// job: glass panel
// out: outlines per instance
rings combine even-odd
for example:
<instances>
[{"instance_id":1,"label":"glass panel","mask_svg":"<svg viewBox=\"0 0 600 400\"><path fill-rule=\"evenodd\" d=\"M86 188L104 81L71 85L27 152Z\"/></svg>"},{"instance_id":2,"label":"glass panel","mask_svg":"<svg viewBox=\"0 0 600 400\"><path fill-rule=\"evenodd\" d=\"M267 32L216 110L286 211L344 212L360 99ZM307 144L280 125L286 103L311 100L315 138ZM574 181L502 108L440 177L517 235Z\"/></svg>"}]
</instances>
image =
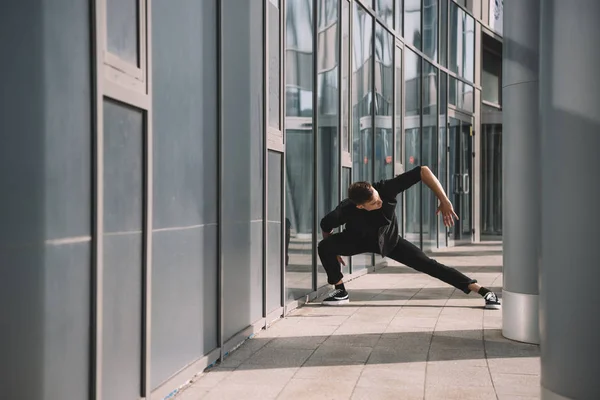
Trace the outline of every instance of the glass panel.
<instances>
[{"instance_id":1,"label":"glass panel","mask_svg":"<svg viewBox=\"0 0 600 400\"><path fill-rule=\"evenodd\" d=\"M375 6L376 4L375 10L380 18L384 21L389 28L394 28L394 21L395 17L394 8L394 0L375 0Z\"/></svg>"},{"instance_id":2,"label":"glass panel","mask_svg":"<svg viewBox=\"0 0 600 400\"><path fill-rule=\"evenodd\" d=\"M135 65L139 67L139 45L138 41L139 37L138 0L107 0L106 4L107 34L107 47L108 51L118 56L123 60Z\"/></svg>"},{"instance_id":3,"label":"glass panel","mask_svg":"<svg viewBox=\"0 0 600 400\"><path fill-rule=\"evenodd\" d=\"M465 83L452 77L449 77L450 81L449 94L449 103L463 110L470 112L474 112L474 91L472 86Z\"/></svg>"},{"instance_id":4,"label":"glass panel","mask_svg":"<svg viewBox=\"0 0 600 400\"><path fill-rule=\"evenodd\" d=\"M438 53L438 0L423 0L423 52L428 56L435 61L437 61Z\"/></svg>"},{"instance_id":5,"label":"glass panel","mask_svg":"<svg viewBox=\"0 0 600 400\"><path fill-rule=\"evenodd\" d=\"M353 101L353 133L352 137L353 143L353 181L371 181L373 177L373 132L372 73L372 48L372 40L373 18L358 3L354 1L353 46L353 91L352 95ZM360 255L353 258L353 267L355 271L372 265L371 256Z\"/></svg>"},{"instance_id":6,"label":"glass panel","mask_svg":"<svg viewBox=\"0 0 600 400\"><path fill-rule=\"evenodd\" d=\"M502 58L494 53L483 50L483 57L482 80L482 100L496 104L501 104L500 98L501 88L502 64Z\"/></svg>"},{"instance_id":7,"label":"glass panel","mask_svg":"<svg viewBox=\"0 0 600 400\"><path fill-rule=\"evenodd\" d=\"M420 153L420 136L421 92L420 88L421 70L421 59L417 54L412 51L407 49L405 53L405 119L404 123L405 135L405 156L406 170L409 170L421 164ZM420 247L421 220L420 215L421 184L414 186L405 192L406 212L405 219L405 238Z\"/></svg>"},{"instance_id":8,"label":"glass panel","mask_svg":"<svg viewBox=\"0 0 600 400\"><path fill-rule=\"evenodd\" d=\"M404 0L404 36L406 41L421 50L421 0Z\"/></svg>"},{"instance_id":9,"label":"glass panel","mask_svg":"<svg viewBox=\"0 0 600 400\"><path fill-rule=\"evenodd\" d=\"M394 113L394 88L393 83L394 75L394 37L380 25L376 23L375 42L375 61L376 65L375 70L375 181L385 179L389 179L393 177L393 145L394 147L392 121Z\"/></svg>"},{"instance_id":10,"label":"glass panel","mask_svg":"<svg viewBox=\"0 0 600 400\"><path fill-rule=\"evenodd\" d=\"M338 54L338 0L318 0L318 41L317 56L318 60L317 83L318 96L317 100L318 124L317 128L318 146L318 212L317 217L319 221L339 204L339 153L338 122L339 112L338 108L339 96L338 67L339 63ZM317 272L317 283L319 287L327 284L327 277L318 257ZM322 234L319 228L318 233L318 241L323 239Z\"/></svg>"},{"instance_id":11,"label":"glass panel","mask_svg":"<svg viewBox=\"0 0 600 400\"><path fill-rule=\"evenodd\" d=\"M427 62L423 62L423 102L422 125L422 164L431 168L432 172L436 175L438 174L437 151L437 139L438 135L437 124L438 120L437 91L437 68ZM422 202L422 210L423 250L434 248L437 246L437 219L435 214L438 202L434 193L427 187L423 185Z\"/></svg>"},{"instance_id":12,"label":"glass panel","mask_svg":"<svg viewBox=\"0 0 600 400\"><path fill-rule=\"evenodd\" d=\"M268 169L267 174L268 186L267 201L268 199L267 222L267 291L267 313L271 312L281 306L281 276L282 270L281 266L282 244L281 223L282 201L281 197L282 193L281 181L282 175L282 154L277 152L268 151ZM286 239L286 251L288 244Z\"/></svg>"},{"instance_id":13,"label":"glass panel","mask_svg":"<svg viewBox=\"0 0 600 400\"><path fill-rule=\"evenodd\" d=\"M460 161L462 169L463 180L461 204L457 212L461 220L460 224L462 229L462 238L467 239L471 238L472 222L472 218L471 214L472 210L472 193L471 189L473 185L472 182L472 137L471 135L472 127L471 123L461 123L460 148Z\"/></svg>"},{"instance_id":14,"label":"glass panel","mask_svg":"<svg viewBox=\"0 0 600 400\"><path fill-rule=\"evenodd\" d=\"M443 72L440 72L440 97L440 109L439 128L438 151L438 179L449 197L447 159L447 149L448 145L447 138L447 100L446 96L447 92L447 74ZM443 223L443 217L440 215L438 219L438 247L447 247L447 241L446 228Z\"/></svg>"},{"instance_id":15,"label":"glass panel","mask_svg":"<svg viewBox=\"0 0 600 400\"><path fill-rule=\"evenodd\" d=\"M268 62L269 74L268 78L269 102L268 117L269 126L280 129L280 39L280 24L279 7L278 2L274 0L270 0L267 11L268 13L269 33L268 46Z\"/></svg>"},{"instance_id":16,"label":"glass panel","mask_svg":"<svg viewBox=\"0 0 600 400\"><path fill-rule=\"evenodd\" d=\"M347 190L351 183L351 168L342 168L342 173L341 198L343 199L347 198ZM349 274L350 266L350 257L342 256L343 259L346 265L344 267L342 264L342 272L344 275ZM341 226L339 230L343 230L345 226Z\"/></svg>"},{"instance_id":17,"label":"glass panel","mask_svg":"<svg viewBox=\"0 0 600 400\"><path fill-rule=\"evenodd\" d=\"M450 2L449 59L449 69L462 77L472 82L474 79L474 62L475 40L475 26L474 19L452 2Z\"/></svg>"},{"instance_id":18,"label":"glass panel","mask_svg":"<svg viewBox=\"0 0 600 400\"><path fill-rule=\"evenodd\" d=\"M475 22L473 17L467 15L465 21L465 33L464 56L464 67L462 75L464 78L471 82L474 82L475 54Z\"/></svg>"},{"instance_id":19,"label":"glass panel","mask_svg":"<svg viewBox=\"0 0 600 400\"><path fill-rule=\"evenodd\" d=\"M290 227L289 260L286 270L287 297L291 300L297 299L312 291L312 271L314 207L313 203L314 195L314 136L312 127L313 105L313 17L312 3L304 0L288 0L286 6L286 72L285 81L287 106L286 113L286 222Z\"/></svg>"},{"instance_id":20,"label":"glass panel","mask_svg":"<svg viewBox=\"0 0 600 400\"><path fill-rule=\"evenodd\" d=\"M104 99L104 225L105 229L104 240L103 320L102 331L104 344L103 349L103 390L108 398L139 398L141 383L142 315L143 261L142 257L143 229L143 173L144 117L142 111L111 100Z\"/></svg>"},{"instance_id":21,"label":"glass panel","mask_svg":"<svg viewBox=\"0 0 600 400\"><path fill-rule=\"evenodd\" d=\"M397 34L402 35L403 33L403 6L404 0L395 0L395 30Z\"/></svg>"},{"instance_id":22,"label":"glass panel","mask_svg":"<svg viewBox=\"0 0 600 400\"><path fill-rule=\"evenodd\" d=\"M482 142L481 146L482 150L482 183L481 190L482 196L481 207L482 213L481 232L482 240L497 240L501 238L502 234L502 124L486 124L482 126Z\"/></svg>"},{"instance_id":23,"label":"glass panel","mask_svg":"<svg viewBox=\"0 0 600 400\"><path fill-rule=\"evenodd\" d=\"M346 0L342 0L342 64L341 62L342 69L341 73L342 79L342 103L341 107L342 113L342 150L345 152L350 152L350 138L349 115L350 108L349 101L350 78L349 80L350 58L350 3Z\"/></svg>"},{"instance_id":24,"label":"glass panel","mask_svg":"<svg viewBox=\"0 0 600 400\"><path fill-rule=\"evenodd\" d=\"M440 55L440 59L439 61L442 66L447 66L448 27L448 1L452 0L440 0L440 28L439 37Z\"/></svg>"},{"instance_id":25,"label":"glass panel","mask_svg":"<svg viewBox=\"0 0 600 400\"><path fill-rule=\"evenodd\" d=\"M399 174L403 172L404 168L402 156L402 142L403 132L402 109L403 100L402 85L402 52L400 48L396 47L395 59L396 67L395 83L396 87L395 112L395 128L396 132L395 143L395 173ZM400 231L402 234L403 222L403 200L404 196L398 196L397 199L398 202L396 212Z\"/></svg>"}]
</instances>

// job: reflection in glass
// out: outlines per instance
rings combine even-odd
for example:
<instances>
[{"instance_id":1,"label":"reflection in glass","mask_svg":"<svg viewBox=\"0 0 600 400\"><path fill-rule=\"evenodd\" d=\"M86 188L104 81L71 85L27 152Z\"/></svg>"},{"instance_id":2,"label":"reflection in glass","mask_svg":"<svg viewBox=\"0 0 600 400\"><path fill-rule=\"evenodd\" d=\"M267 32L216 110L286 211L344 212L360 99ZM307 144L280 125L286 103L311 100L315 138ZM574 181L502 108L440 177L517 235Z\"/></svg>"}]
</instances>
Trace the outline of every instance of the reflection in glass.
<instances>
[{"instance_id":1,"label":"reflection in glass","mask_svg":"<svg viewBox=\"0 0 600 400\"><path fill-rule=\"evenodd\" d=\"M470 112L474 112L474 91L472 86L461 81L455 78L450 76L449 79L449 103L460 109Z\"/></svg>"},{"instance_id":2,"label":"reflection in glass","mask_svg":"<svg viewBox=\"0 0 600 400\"><path fill-rule=\"evenodd\" d=\"M364 10L358 2L354 2L353 41L353 91L352 95L353 101L352 123L353 157L353 181L372 181L373 177L373 136L372 129L373 125L372 78L372 39L373 17ZM359 255L353 258L353 267L356 271L372 265L372 256Z\"/></svg>"},{"instance_id":3,"label":"reflection in glass","mask_svg":"<svg viewBox=\"0 0 600 400\"><path fill-rule=\"evenodd\" d=\"M482 240L496 240L501 239L502 233L502 124L482 124L482 142L481 146L482 154L481 166L482 176L482 184L481 188L482 198L481 202L482 214L481 230Z\"/></svg>"},{"instance_id":4,"label":"reflection in glass","mask_svg":"<svg viewBox=\"0 0 600 400\"><path fill-rule=\"evenodd\" d=\"M395 147L395 173L398 174L402 173L404 169L402 157L402 142L403 132L402 109L403 100L402 87L402 52L400 48L396 46L395 61L395 84L396 88L395 109L395 128L396 132ZM403 224L403 196L401 195L397 197L397 206L396 211L400 233L402 234Z\"/></svg>"},{"instance_id":5,"label":"reflection in glass","mask_svg":"<svg viewBox=\"0 0 600 400\"><path fill-rule=\"evenodd\" d=\"M439 61L442 66L447 67L447 56L448 34L448 0L441 0L440 3L440 41L439 45L440 49L440 56Z\"/></svg>"},{"instance_id":6,"label":"reflection in glass","mask_svg":"<svg viewBox=\"0 0 600 400\"><path fill-rule=\"evenodd\" d=\"M351 183L351 168L342 168L342 177L341 194L341 198L343 199L347 198L347 190ZM350 273L350 266L351 262L350 257L342 257L346 265L344 267L342 264L342 273L345 275ZM343 230L345 226L341 226L339 230Z\"/></svg>"},{"instance_id":7,"label":"reflection in glass","mask_svg":"<svg viewBox=\"0 0 600 400\"><path fill-rule=\"evenodd\" d=\"M438 151L438 179L446 192L449 196L448 180L447 157L447 91L447 74L443 72L440 72L440 84L439 88L440 94L440 107L439 128ZM443 219L441 214L438 219L438 247L442 248L447 246L447 239L446 228L443 223Z\"/></svg>"},{"instance_id":8,"label":"reflection in glass","mask_svg":"<svg viewBox=\"0 0 600 400\"><path fill-rule=\"evenodd\" d=\"M389 28L394 28L394 21L395 17L394 8L394 0L375 0L375 10L377 14L385 23Z\"/></svg>"},{"instance_id":9,"label":"reflection in glass","mask_svg":"<svg viewBox=\"0 0 600 400\"><path fill-rule=\"evenodd\" d=\"M268 151L268 165L267 176L268 188L267 199L268 203L267 218L267 272L266 276L267 282L267 314L281 306L281 275L282 271L281 264L282 240L281 211L282 201L281 197L282 191L281 183L282 173L282 154L274 151ZM287 242L288 236L286 230L286 252L288 243Z\"/></svg>"},{"instance_id":10,"label":"reflection in glass","mask_svg":"<svg viewBox=\"0 0 600 400\"><path fill-rule=\"evenodd\" d=\"M474 79L474 66L475 26L474 19L452 2L450 2L450 8L449 53L449 69L462 77L472 82Z\"/></svg>"},{"instance_id":11,"label":"reflection in glass","mask_svg":"<svg viewBox=\"0 0 600 400\"><path fill-rule=\"evenodd\" d=\"M286 268L287 297L291 300L296 299L312 291L313 252L314 194L314 136L312 128L313 106L313 36L312 1L300 0L288 0L286 4L286 72L285 77L286 103L286 222L290 226L289 259Z\"/></svg>"},{"instance_id":12,"label":"reflection in glass","mask_svg":"<svg viewBox=\"0 0 600 400\"><path fill-rule=\"evenodd\" d=\"M500 96L501 94L502 60L501 56L493 52L484 50L483 52L482 79L482 100L495 104L501 104Z\"/></svg>"},{"instance_id":13,"label":"reflection in glass","mask_svg":"<svg viewBox=\"0 0 600 400\"><path fill-rule=\"evenodd\" d=\"M421 108L420 104L421 98L420 82L421 74L421 59L417 54L407 48L405 51L405 69L404 73L405 89L405 119L404 123L405 135L405 162L407 171L421 164L420 151L420 120ZM421 184L414 186L405 192L406 211L405 218L405 238L420 247L421 220L420 215Z\"/></svg>"},{"instance_id":14,"label":"reflection in glass","mask_svg":"<svg viewBox=\"0 0 600 400\"><path fill-rule=\"evenodd\" d=\"M268 96L269 102L268 106L269 126L280 129L280 35L280 23L278 2L268 1L268 29L269 27L268 52L269 57L268 64L269 71L268 90Z\"/></svg>"},{"instance_id":15,"label":"reflection in glass","mask_svg":"<svg viewBox=\"0 0 600 400\"><path fill-rule=\"evenodd\" d=\"M375 101L374 105L375 109L375 149L374 180L377 181L392 178L394 165L393 161L394 141L393 127L394 107L394 53L395 41L393 36L377 22L376 24L374 48L375 52ZM377 254L375 262L377 263L382 259Z\"/></svg>"},{"instance_id":16,"label":"reflection in glass","mask_svg":"<svg viewBox=\"0 0 600 400\"><path fill-rule=\"evenodd\" d=\"M317 58L318 62L317 77L317 124L318 152L318 210L317 217L318 221L335 208L339 203L339 152L338 123L339 111L338 107L339 97L338 67L339 63L338 54L338 0L318 0L318 15L317 32L318 38ZM318 257L317 282L319 287L327 284L327 277ZM322 240L322 232L318 230L318 241Z\"/></svg>"},{"instance_id":17,"label":"reflection in glass","mask_svg":"<svg viewBox=\"0 0 600 400\"><path fill-rule=\"evenodd\" d=\"M341 104L342 118L342 150L345 152L350 152L350 137L349 114L350 109L349 100L350 78L349 79L350 59L350 3L346 0L342 0L342 40L342 60L341 64L342 94Z\"/></svg>"},{"instance_id":18,"label":"reflection in glass","mask_svg":"<svg viewBox=\"0 0 600 400\"><path fill-rule=\"evenodd\" d=\"M423 0L423 52L428 56L435 61L437 61L438 51L438 0Z\"/></svg>"},{"instance_id":19,"label":"reflection in glass","mask_svg":"<svg viewBox=\"0 0 600 400\"><path fill-rule=\"evenodd\" d=\"M393 178L393 145L394 147L392 119L394 112L394 91L393 82L394 66L393 61L394 37L380 25L376 23L375 40L375 105L375 181Z\"/></svg>"},{"instance_id":20,"label":"reflection in glass","mask_svg":"<svg viewBox=\"0 0 600 400\"><path fill-rule=\"evenodd\" d=\"M415 46L417 49L421 49L421 0L404 0L404 37L407 42Z\"/></svg>"},{"instance_id":21,"label":"reflection in glass","mask_svg":"<svg viewBox=\"0 0 600 400\"><path fill-rule=\"evenodd\" d=\"M122 0L107 0L106 5L106 15L107 47L108 51L125 61L139 67L139 47L138 42L139 37L138 30L139 26L138 11L138 0L132 0L124 1Z\"/></svg>"},{"instance_id":22,"label":"reflection in glass","mask_svg":"<svg viewBox=\"0 0 600 400\"><path fill-rule=\"evenodd\" d=\"M423 62L423 93L422 134L422 165L426 165L432 170L434 174L438 175L437 150L437 139L438 135L437 126L438 115L437 96L437 68L427 62ZM437 245L437 218L435 214L437 206L437 199L433 192L423 185L422 200L422 209L423 213L422 217L423 247L424 250L435 248Z\"/></svg>"},{"instance_id":23,"label":"reflection in glass","mask_svg":"<svg viewBox=\"0 0 600 400\"><path fill-rule=\"evenodd\" d=\"M403 16L404 0L395 0L395 30L398 34L402 35L403 33Z\"/></svg>"}]
</instances>

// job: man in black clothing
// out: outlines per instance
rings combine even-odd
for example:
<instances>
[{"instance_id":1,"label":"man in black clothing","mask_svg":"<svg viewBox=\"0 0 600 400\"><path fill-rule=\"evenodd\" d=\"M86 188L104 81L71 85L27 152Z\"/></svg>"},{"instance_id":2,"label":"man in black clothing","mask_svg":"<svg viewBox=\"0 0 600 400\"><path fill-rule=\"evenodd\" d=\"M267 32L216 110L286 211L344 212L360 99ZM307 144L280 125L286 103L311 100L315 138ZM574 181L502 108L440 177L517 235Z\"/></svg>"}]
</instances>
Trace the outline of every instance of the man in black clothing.
<instances>
[{"instance_id":1,"label":"man in black clothing","mask_svg":"<svg viewBox=\"0 0 600 400\"><path fill-rule=\"evenodd\" d=\"M412 268L441 280L468 294L472 291L479 293L485 300L485 308L500 309L500 304L497 295L455 269L441 264L425 255L420 249L400 236L395 212L397 203L396 196L421 181L435 193L440 202L436 215L441 212L445 226L452 226L458 217L438 180L427 166L419 166L394 178L376 183L358 182L352 184L348 190L348 198L344 200L332 211L323 218L320 223L324 239L319 243L318 253L328 277L328 283L335 286L335 291L322 302L326 305L341 305L349 302L349 296L345 289L340 266L341 256L349 256L365 253L377 253L395 260ZM345 230L340 233L332 234L333 229L345 224Z\"/></svg>"}]
</instances>

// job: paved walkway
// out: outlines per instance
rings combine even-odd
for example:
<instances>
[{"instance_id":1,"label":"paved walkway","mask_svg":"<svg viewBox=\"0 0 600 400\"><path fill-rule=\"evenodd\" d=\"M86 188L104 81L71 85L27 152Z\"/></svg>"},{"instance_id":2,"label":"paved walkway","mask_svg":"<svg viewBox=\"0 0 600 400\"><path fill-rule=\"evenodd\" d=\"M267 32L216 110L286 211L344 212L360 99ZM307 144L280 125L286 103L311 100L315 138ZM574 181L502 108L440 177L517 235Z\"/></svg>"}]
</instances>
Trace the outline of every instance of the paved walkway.
<instances>
[{"instance_id":1,"label":"paved walkway","mask_svg":"<svg viewBox=\"0 0 600 400\"><path fill-rule=\"evenodd\" d=\"M402 266L393 265L345 284L351 296L351 304L339 307L328 307L315 303L307 304L245 343L221 364L202 375L188 388L177 396L177 400L216 399L406 399L502 399L519 400L539 398L539 347L507 341L501 336L502 310L484 310L482 298L474 293L468 296L441 282ZM501 244L494 243L449 249L434 256L439 261L455 267L501 294L502 278Z\"/></svg>"}]
</instances>

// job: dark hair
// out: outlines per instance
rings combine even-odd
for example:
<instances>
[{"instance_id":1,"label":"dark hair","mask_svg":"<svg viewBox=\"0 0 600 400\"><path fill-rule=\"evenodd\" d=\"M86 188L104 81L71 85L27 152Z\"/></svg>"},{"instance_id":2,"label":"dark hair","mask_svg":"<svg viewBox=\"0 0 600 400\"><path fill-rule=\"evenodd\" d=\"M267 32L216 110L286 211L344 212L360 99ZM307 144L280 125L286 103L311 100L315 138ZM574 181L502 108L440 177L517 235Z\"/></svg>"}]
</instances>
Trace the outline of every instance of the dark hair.
<instances>
[{"instance_id":1,"label":"dark hair","mask_svg":"<svg viewBox=\"0 0 600 400\"><path fill-rule=\"evenodd\" d=\"M367 182L362 181L360 182L356 182L351 185L348 190L348 198L356 205L361 205L371 200L373 195L373 192L371 184Z\"/></svg>"}]
</instances>

